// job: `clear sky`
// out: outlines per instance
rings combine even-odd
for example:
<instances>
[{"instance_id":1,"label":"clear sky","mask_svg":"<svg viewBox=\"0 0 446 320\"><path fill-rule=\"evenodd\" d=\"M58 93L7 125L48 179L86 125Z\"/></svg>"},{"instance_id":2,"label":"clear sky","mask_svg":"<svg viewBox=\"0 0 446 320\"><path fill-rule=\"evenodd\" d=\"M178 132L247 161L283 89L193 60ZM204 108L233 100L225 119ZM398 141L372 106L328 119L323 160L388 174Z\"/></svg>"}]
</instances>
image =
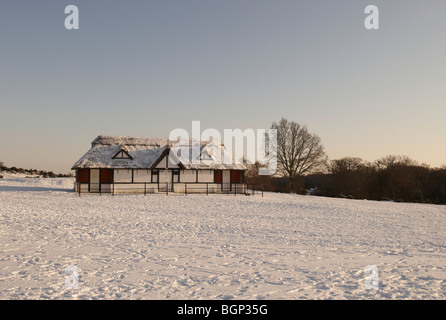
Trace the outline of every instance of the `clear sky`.
<instances>
[{"instance_id":1,"label":"clear sky","mask_svg":"<svg viewBox=\"0 0 446 320\"><path fill-rule=\"evenodd\" d=\"M51 170L64 173L89 149L91 142L98 134L152 137L167 137L173 128L190 129L192 120L201 120L201 128L232 129L239 128L268 129L273 121L284 117L308 126L310 131L319 135L330 159L353 156L372 161L388 154L405 155L435 167L446 163L446 40L446 1L442 0L335 0L160 0L156 1L120 0L48 0L42 1L0 0L0 160L11 166ZM77 5L80 12L80 30L66 30L64 8L71 4ZM364 9L369 3L379 7L380 30L366 30Z\"/></svg>"}]
</instances>

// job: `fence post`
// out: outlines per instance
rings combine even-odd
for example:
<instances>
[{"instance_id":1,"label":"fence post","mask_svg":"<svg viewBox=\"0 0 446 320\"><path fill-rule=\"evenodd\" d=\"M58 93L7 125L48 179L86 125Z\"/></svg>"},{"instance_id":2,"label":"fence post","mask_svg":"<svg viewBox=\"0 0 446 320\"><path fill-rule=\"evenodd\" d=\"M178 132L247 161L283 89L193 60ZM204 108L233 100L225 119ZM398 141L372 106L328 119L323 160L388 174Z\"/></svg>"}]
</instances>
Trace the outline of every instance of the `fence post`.
<instances>
[{"instance_id":1,"label":"fence post","mask_svg":"<svg viewBox=\"0 0 446 320\"><path fill-rule=\"evenodd\" d=\"M262 198L263 196L264 190L264 186L263 185L261 186L262 190Z\"/></svg>"},{"instance_id":2,"label":"fence post","mask_svg":"<svg viewBox=\"0 0 446 320\"><path fill-rule=\"evenodd\" d=\"M208 191L209 187L208 189L209 183L206 183L206 195L209 195L209 189Z\"/></svg>"},{"instance_id":3,"label":"fence post","mask_svg":"<svg viewBox=\"0 0 446 320\"><path fill-rule=\"evenodd\" d=\"M81 195L81 185L82 184L78 183L78 188L79 198Z\"/></svg>"},{"instance_id":4,"label":"fence post","mask_svg":"<svg viewBox=\"0 0 446 320\"><path fill-rule=\"evenodd\" d=\"M166 181L166 195L168 195L168 184Z\"/></svg>"},{"instance_id":5,"label":"fence post","mask_svg":"<svg viewBox=\"0 0 446 320\"><path fill-rule=\"evenodd\" d=\"M185 183L185 195L187 195L187 183Z\"/></svg>"},{"instance_id":6,"label":"fence post","mask_svg":"<svg viewBox=\"0 0 446 320\"><path fill-rule=\"evenodd\" d=\"M144 196L146 196L146 183L144 183Z\"/></svg>"},{"instance_id":7,"label":"fence post","mask_svg":"<svg viewBox=\"0 0 446 320\"><path fill-rule=\"evenodd\" d=\"M235 197L237 194L237 184L234 184L235 188Z\"/></svg>"}]
</instances>

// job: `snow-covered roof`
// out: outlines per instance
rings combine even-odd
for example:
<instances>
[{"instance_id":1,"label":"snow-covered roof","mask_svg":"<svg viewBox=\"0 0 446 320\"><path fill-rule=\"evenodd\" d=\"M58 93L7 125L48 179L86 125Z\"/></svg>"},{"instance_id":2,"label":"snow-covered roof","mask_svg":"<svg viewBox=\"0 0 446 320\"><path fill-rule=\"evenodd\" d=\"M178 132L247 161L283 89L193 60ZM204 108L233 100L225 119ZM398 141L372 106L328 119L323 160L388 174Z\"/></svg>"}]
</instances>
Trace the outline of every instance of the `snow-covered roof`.
<instances>
[{"instance_id":1,"label":"snow-covered roof","mask_svg":"<svg viewBox=\"0 0 446 320\"><path fill-rule=\"evenodd\" d=\"M179 161L181 167L185 169L226 169L245 170L246 168L243 164L236 162L219 141L202 141L198 142L193 140L185 141L175 141L163 138L150 138L107 136L99 135L92 143L91 149L73 165L72 169L89 168L141 169L149 169L155 167L163 157L171 153L172 158ZM132 159L113 158L121 151L125 151ZM199 144L200 148L194 149ZM191 161L191 159L196 159L196 161Z\"/></svg>"},{"instance_id":2,"label":"snow-covered roof","mask_svg":"<svg viewBox=\"0 0 446 320\"><path fill-rule=\"evenodd\" d=\"M92 141L92 148L96 145L113 145L136 146L154 146L152 147L167 145L169 144L169 140L164 138L151 138L133 137L107 136L101 135Z\"/></svg>"}]
</instances>

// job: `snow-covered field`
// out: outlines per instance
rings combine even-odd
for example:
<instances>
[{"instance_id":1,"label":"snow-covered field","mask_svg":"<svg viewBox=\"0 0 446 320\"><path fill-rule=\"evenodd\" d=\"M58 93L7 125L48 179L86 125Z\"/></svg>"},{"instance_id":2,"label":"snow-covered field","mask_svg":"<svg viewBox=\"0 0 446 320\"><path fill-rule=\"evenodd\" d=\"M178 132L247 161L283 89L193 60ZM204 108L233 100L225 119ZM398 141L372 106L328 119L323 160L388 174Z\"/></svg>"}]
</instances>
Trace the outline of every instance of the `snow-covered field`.
<instances>
[{"instance_id":1,"label":"snow-covered field","mask_svg":"<svg viewBox=\"0 0 446 320\"><path fill-rule=\"evenodd\" d=\"M446 206L351 200L269 193L264 196L204 195L155 195L79 196L72 191L73 180L69 178L51 179L28 179L7 175L0 182L0 299L307 299L446 299ZM74 266L79 270L78 289L66 289L66 266ZM367 289L365 268L371 264L378 268L378 289Z\"/></svg>"}]
</instances>

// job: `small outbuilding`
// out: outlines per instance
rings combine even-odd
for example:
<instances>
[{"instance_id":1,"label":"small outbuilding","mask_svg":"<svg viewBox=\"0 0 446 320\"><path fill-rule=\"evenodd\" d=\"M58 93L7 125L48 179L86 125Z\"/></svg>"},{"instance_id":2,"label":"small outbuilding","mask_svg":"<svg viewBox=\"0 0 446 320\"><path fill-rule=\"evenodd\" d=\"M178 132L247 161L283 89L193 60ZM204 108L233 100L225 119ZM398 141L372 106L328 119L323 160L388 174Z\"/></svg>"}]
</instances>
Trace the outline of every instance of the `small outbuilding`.
<instances>
[{"instance_id":1,"label":"small outbuilding","mask_svg":"<svg viewBox=\"0 0 446 320\"><path fill-rule=\"evenodd\" d=\"M72 169L76 171L75 191L79 193L156 193L160 192L195 193L243 193L247 190L244 179L246 167L241 163L236 162L219 141L203 141L199 142L190 140L186 143L159 138L149 138L106 136L100 135L91 144L91 149L75 163Z\"/></svg>"}]
</instances>

